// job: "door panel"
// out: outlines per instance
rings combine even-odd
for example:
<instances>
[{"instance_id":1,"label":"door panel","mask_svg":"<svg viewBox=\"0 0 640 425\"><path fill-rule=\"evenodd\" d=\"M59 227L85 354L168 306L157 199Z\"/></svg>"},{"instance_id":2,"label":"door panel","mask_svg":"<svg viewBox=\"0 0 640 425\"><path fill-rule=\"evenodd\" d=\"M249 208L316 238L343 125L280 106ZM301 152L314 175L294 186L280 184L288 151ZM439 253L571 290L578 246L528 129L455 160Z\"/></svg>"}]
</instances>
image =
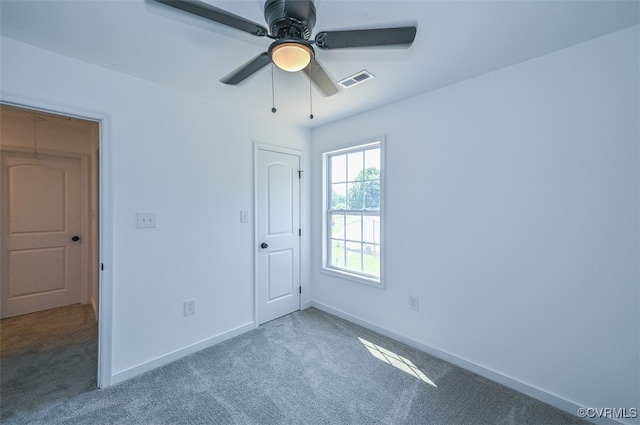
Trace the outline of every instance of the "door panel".
<instances>
[{"instance_id":1,"label":"door panel","mask_svg":"<svg viewBox=\"0 0 640 425\"><path fill-rule=\"evenodd\" d=\"M293 279L293 271L295 267L294 260L295 257L292 249L285 250L267 253L268 259L267 284L268 286L268 298L267 302L271 302L282 299L284 297L289 297L294 296L296 285Z\"/></svg>"},{"instance_id":2,"label":"door panel","mask_svg":"<svg viewBox=\"0 0 640 425\"><path fill-rule=\"evenodd\" d=\"M81 167L79 158L42 156L38 160L29 154L13 152L3 152L1 193L2 207L2 250L0 254L2 279L0 287L1 317L8 317L81 302L82 249L81 241L73 242L70 238L80 235L82 228L81 197Z\"/></svg>"},{"instance_id":3,"label":"door panel","mask_svg":"<svg viewBox=\"0 0 640 425\"><path fill-rule=\"evenodd\" d=\"M66 247L54 247L29 250L18 250L10 251L8 264L9 268L9 278L8 299L13 300L25 296L39 294L45 294L49 292L64 290L66 286L65 277L66 271L64 266L66 254Z\"/></svg>"},{"instance_id":4,"label":"door panel","mask_svg":"<svg viewBox=\"0 0 640 425\"><path fill-rule=\"evenodd\" d=\"M24 165L15 165L8 167L8 176L10 192L9 206L10 210L9 234L15 235L20 233L51 232L59 232L65 230L66 173L64 169L49 167L42 164L26 164Z\"/></svg>"},{"instance_id":5,"label":"door panel","mask_svg":"<svg viewBox=\"0 0 640 425\"><path fill-rule=\"evenodd\" d=\"M267 165L267 182L268 192L267 197L268 207L267 211L268 229L268 236L285 235L291 235L294 231L293 209L293 200L294 178L293 173L297 171L291 169L290 165L279 163L271 163Z\"/></svg>"},{"instance_id":6,"label":"door panel","mask_svg":"<svg viewBox=\"0 0 640 425\"><path fill-rule=\"evenodd\" d=\"M257 156L257 224L259 245L263 244L264 248L258 246L258 287L257 296L258 322L261 324L300 309L300 238L299 234L300 218L300 180L298 176L300 158L296 155L259 149Z\"/></svg>"}]
</instances>

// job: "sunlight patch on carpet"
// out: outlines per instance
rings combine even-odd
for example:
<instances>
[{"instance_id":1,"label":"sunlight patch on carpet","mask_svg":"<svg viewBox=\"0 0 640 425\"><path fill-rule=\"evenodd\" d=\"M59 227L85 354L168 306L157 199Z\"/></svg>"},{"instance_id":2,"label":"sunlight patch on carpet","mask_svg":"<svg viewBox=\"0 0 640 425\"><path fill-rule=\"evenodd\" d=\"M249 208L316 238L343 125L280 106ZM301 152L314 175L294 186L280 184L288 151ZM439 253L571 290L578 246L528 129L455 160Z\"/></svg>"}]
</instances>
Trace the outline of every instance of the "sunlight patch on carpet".
<instances>
[{"instance_id":1,"label":"sunlight patch on carpet","mask_svg":"<svg viewBox=\"0 0 640 425\"><path fill-rule=\"evenodd\" d=\"M437 385L432 381L409 360L395 353L361 338L358 338L359 340L373 356L389 364L406 373L415 377L432 386L437 388Z\"/></svg>"}]
</instances>

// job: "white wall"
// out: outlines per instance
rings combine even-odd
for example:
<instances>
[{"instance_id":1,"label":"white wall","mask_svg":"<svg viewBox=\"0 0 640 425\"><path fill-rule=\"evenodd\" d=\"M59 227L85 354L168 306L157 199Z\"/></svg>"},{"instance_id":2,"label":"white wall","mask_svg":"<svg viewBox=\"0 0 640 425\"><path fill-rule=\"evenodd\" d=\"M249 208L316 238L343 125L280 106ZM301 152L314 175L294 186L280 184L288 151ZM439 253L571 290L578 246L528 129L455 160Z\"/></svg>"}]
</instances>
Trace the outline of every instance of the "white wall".
<instances>
[{"instance_id":1,"label":"white wall","mask_svg":"<svg viewBox=\"0 0 640 425\"><path fill-rule=\"evenodd\" d=\"M232 105L222 105L103 69L11 40L2 38L1 86L3 99L23 99L24 104L51 105L51 109L73 109L108 117L109 146L111 154L112 259L105 259L112 275L113 303L113 342L112 373L116 382L182 354L192 345L215 340L238 329L242 331L252 327L254 318L254 246L252 216L249 224L240 224L240 210L253 211L253 142L267 143L306 151L310 136L308 130L284 125L264 117L235 112ZM136 229L136 212L156 212L157 229ZM195 299L197 314L183 317L183 300Z\"/></svg>"},{"instance_id":2,"label":"white wall","mask_svg":"<svg viewBox=\"0 0 640 425\"><path fill-rule=\"evenodd\" d=\"M313 243L311 273L314 305L395 335L493 377L497 377L570 410L577 406L635 408L640 400L639 253L639 31L635 27L390 106L312 130L312 192L321 193L321 153L343 144L386 134L386 289L377 289L321 273L321 200L318 194L312 200ZM420 312L409 310L409 295L419 295Z\"/></svg>"}]
</instances>

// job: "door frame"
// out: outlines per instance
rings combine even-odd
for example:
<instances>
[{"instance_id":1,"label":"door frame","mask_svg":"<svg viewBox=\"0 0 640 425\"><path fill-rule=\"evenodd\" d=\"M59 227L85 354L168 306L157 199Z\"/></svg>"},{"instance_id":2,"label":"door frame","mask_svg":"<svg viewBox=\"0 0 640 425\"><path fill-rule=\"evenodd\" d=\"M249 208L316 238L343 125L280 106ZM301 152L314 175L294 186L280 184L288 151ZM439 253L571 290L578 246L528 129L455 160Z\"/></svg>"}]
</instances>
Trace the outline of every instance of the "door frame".
<instances>
[{"instance_id":1,"label":"door frame","mask_svg":"<svg viewBox=\"0 0 640 425\"><path fill-rule=\"evenodd\" d=\"M90 188L91 184L90 165L91 155L71 152L40 149L38 153L46 157L77 159L80 161L81 197L81 210L82 220L81 235L87 235L92 234L91 227L91 207ZM82 304L89 304L92 282L90 278L93 274L91 264L91 252L92 244L82 244L81 251L81 270L80 277L81 281L80 290L80 300ZM33 154L33 150L24 148L14 147L0 148L0 155L11 154Z\"/></svg>"},{"instance_id":2,"label":"door frame","mask_svg":"<svg viewBox=\"0 0 640 425\"><path fill-rule=\"evenodd\" d=\"M260 150L264 150L279 153L298 156L300 167L302 167L303 161L302 151L290 148L267 144L254 142L254 190L253 188L254 196L253 218L254 230L253 246L254 260L254 328L259 328L259 277L258 273L259 269L259 242L258 223L258 192L259 185L258 178L258 154ZM298 210L300 226L302 226L302 212L303 186L301 181L299 188L299 205ZM300 259L298 264L300 280L299 285L302 286L302 263L303 259L301 238L298 239L300 254ZM299 293L299 308L302 309L302 297Z\"/></svg>"},{"instance_id":3,"label":"door frame","mask_svg":"<svg viewBox=\"0 0 640 425\"><path fill-rule=\"evenodd\" d=\"M89 270L93 267L97 268L98 282L98 349L97 382L98 389L112 386L112 314L113 302L112 279L112 223L111 166L111 140L110 135L111 123L109 114L84 108L50 103L46 101L30 98L26 98L0 93L0 104L34 111L60 115L97 122L99 127L98 134L98 215L99 219L98 228L98 264L89 265Z\"/></svg>"}]
</instances>

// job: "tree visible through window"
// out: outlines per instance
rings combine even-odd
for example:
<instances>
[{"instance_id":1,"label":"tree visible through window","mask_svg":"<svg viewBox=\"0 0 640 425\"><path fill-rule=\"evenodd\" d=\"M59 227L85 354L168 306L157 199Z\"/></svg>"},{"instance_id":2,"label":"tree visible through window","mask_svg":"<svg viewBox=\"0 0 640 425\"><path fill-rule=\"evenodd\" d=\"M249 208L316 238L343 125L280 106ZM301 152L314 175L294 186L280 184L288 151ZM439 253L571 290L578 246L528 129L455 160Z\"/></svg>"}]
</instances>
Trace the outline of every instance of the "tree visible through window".
<instances>
[{"instance_id":1,"label":"tree visible through window","mask_svg":"<svg viewBox=\"0 0 640 425\"><path fill-rule=\"evenodd\" d=\"M381 217L380 213L381 199L381 154L380 143L376 143L327 154L327 180L328 197L327 220L326 267L339 271L343 271L379 281L381 258Z\"/></svg>"}]
</instances>

